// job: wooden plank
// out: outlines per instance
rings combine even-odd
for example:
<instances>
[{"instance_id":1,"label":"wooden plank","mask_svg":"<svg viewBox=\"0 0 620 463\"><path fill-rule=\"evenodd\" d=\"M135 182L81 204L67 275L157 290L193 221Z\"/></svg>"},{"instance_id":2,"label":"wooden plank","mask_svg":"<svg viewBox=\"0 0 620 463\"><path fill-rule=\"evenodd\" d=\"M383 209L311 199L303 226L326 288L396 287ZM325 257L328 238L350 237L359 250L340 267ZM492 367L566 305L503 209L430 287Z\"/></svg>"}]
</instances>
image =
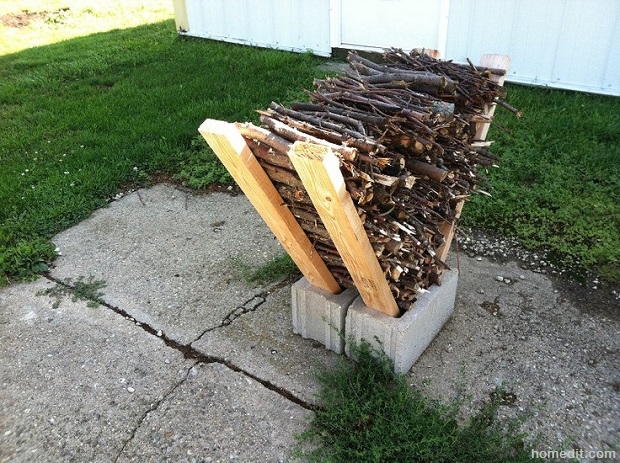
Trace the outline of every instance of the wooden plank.
<instances>
[{"instance_id":1,"label":"wooden plank","mask_svg":"<svg viewBox=\"0 0 620 463\"><path fill-rule=\"evenodd\" d=\"M175 15L175 19L176 29L179 32L189 32L189 23L186 2L188 0L173 0L173 7Z\"/></svg>"},{"instance_id":2,"label":"wooden plank","mask_svg":"<svg viewBox=\"0 0 620 463\"><path fill-rule=\"evenodd\" d=\"M510 58L506 55L486 54L481 57L480 66L490 68L504 70L508 70L510 63ZM478 123L475 137L476 140L486 140L486 139L491 123L487 122L488 123ZM485 105L485 115L491 118L493 117L496 107L495 103L489 105ZM503 86L505 79L505 75L502 76L493 74L490 78L492 80Z\"/></svg>"},{"instance_id":3,"label":"wooden plank","mask_svg":"<svg viewBox=\"0 0 620 463\"><path fill-rule=\"evenodd\" d=\"M509 55L493 54L484 54L481 58L479 63L481 67L502 70L508 70L511 61ZM505 79L505 75L500 76L495 76L491 79L495 81L499 84L503 85Z\"/></svg>"},{"instance_id":4,"label":"wooden plank","mask_svg":"<svg viewBox=\"0 0 620 463\"><path fill-rule=\"evenodd\" d=\"M447 258L450 248L453 239L455 234L457 221L461 214L464 203L464 200L462 200L457 203L456 208L456 217L455 221L451 222L444 222L439 228L440 231L444 238L444 242L437 250L437 256L441 261L445 262Z\"/></svg>"},{"instance_id":5,"label":"wooden plank","mask_svg":"<svg viewBox=\"0 0 620 463\"><path fill-rule=\"evenodd\" d=\"M341 288L284 202L267 175L260 165L236 127L232 124L223 121L208 119L200 126L199 131L242 190L307 279L312 285L334 294L340 292Z\"/></svg>"},{"instance_id":6,"label":"wooden plank","mask_svg":"<svg viewBox=\"0 0 620 463\"><path fill-rule=\"evenodd\" d=\"M441 55L440 51L436 49L426 48L414 48L413 51L424 54L430 57L435 59L439 59Z\"/></svg>"},{"instance_id":7,"label":"wooden plank","mask_svg":"<svg viewBox=\"0 0 620 463\"><path fill-rule=\"evenodd\" d=\"M344 179L339 168L340 160L329 147L297 141L289 152L289 156L330 236L345 264L365 304L369 307L391 316L399 316L399 310L351 198L345 187Z\"/></svg>"}]
</instances>

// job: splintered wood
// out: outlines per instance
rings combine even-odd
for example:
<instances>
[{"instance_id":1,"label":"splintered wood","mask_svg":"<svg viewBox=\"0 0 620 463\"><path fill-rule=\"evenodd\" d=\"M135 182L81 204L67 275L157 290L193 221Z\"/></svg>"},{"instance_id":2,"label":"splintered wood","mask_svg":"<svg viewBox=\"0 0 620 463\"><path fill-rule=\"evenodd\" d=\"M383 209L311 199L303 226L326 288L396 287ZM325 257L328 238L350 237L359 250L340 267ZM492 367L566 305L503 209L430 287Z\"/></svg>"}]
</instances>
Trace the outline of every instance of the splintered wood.
<instances>
[{"instance_id":1,"label":"splintered wood","mask_svg":"<svg viewBox=\"0 0 620 463\"><path fill-rule=\"evenodd\" d=\"M328 147L337 156L346 187L390 290L401 312L409 309L419 293L435 283L440 283L442 271L448 266L443 262L446 236L451 235L463 201L476 191L481 180L480 166L487 167L495 164L495 158L488 150L490 143L475 138L481 126L490 123L489 108L503 97L503 88L497 82L505 70L462 65L438 60L424 54L393 49L385 54L385 63L379 64L354 54L349 55L350 70L339 76L316 81L309 102L293 103L290 108L274 103L260 112L261 128L250 124L237 124L238 129L297 221L338 283L346 287L355 286L349 267L332 240L333 224L326 227L288 155L293 143L299 141Z\"/></svg>"}]
</instances>

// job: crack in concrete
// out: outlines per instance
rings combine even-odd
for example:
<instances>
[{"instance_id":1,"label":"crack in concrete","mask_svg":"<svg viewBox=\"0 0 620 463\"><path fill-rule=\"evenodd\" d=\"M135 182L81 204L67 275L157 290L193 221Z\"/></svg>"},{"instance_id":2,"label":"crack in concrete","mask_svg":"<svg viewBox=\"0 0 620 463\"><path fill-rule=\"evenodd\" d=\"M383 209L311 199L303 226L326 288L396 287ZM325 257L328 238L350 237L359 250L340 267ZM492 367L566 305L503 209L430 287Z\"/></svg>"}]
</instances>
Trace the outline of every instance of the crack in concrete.
<instances>
[{"instance_id":1,"label":"crack in concrete","mask_svg":"<svg viewBox=\"0 0 620 463\"><path fill-rule=\"evenodd\" d=\"M101 300L97 300L96 302L128 320L149 334L155 336L163 341L165 345L180 352L186 360L195 360L193 367L199 364L221 364L234 371L254 380L259 383L264 387L272 391L307 410L316 411L321 408L316 405L308 402L296 396L289 391L268 381L257 376L252 373L241 368L230 361L220 357L204 354L199 351L192 346L194 341L188 344L182 344L166 335L160 331L155 329L146 323L138 321L124 310ZM257 309L261 305L266 301L266 296L288 284L287 278L248 300L246 304L252 301L258 297L260 302L253 306L253 310L248 310L233 318L231 322L239 316ZM47 274L42 274L45 278L69 290L75 290L70 285ZM218 327L204 331L207 332ZM230 313L235 313L236 309ZM203 333L197 340L205 334Z\"/></svg>"},{"instance_id":2,"label":"crack in concrete","mask_svg":"<svg viewBox=\"0 0 620 463\"><path fill-rule=\"evenodd\" d=\"M272 293L284 287L290 283L291 278L284 278L284 279L276 283L264 290L254 295L241 305L236 307L224 317L224 319L217 325L206 329L193 341L189 344L192 344L198 341L206 334L217 329L222 328L231 324L237 319L246 314L256 311L260 306L266 302L268 296Z\"/></svg>"},{"instance_id":3,"label":"crack in concrete","mask_svg":"<svg viewBox=\"0 0 620 463\"><path fill-rule=\"evenodd\" d=\"M112 463L116 463L123 453L125 449L134 438L137 432L150 414L158 409L163 402L169 397L183 384L187 381L193 368L201 362L196 362L188 368L186 373L182 379L175 384L162 397L162 398L154 402L142 415L133 429L128 439L126 439L118 453Z\"/></svg>"},{"instance_id":4,"label":"crack in concrete","mask_svg":"<svg viewBox=\"0 0 620 463\"><path fill-rule=\"evenodd\" d=\"M140 194L139 190L136 190L135 193L136 193L138 198L140 202L143 206L147 206L147 205Z\"/></svg>"},{"instance_id":5,"label":"crack in concrete","mask_svg":"<svg viewBox=\"0 0 620 463\"><path fill-rule=\"evenodd\" d=\"M226 326L231 324L235 320L245 314L254 311L264 303L268 294L263 293L259 293L248 300L242 305L236 308L227 315L222 321L221 326Z\"/></svg>"},{"instance_id":6,"label":"crack in concrete","mask_svg":"<svg viewBox=\"0 0 620 463\"><path fill-rule=\"evenodd\" d=\"M262 292L252 296L252 297L239 306L238 306L226 315L222 321L217 325L206 329L193 341L190 344L198 341L206 334L217 329L222 328L229 325L238 318L245 314L256 311L266 300L266 297L270 294L267 292Z\"/></svg>"}]
</instances>

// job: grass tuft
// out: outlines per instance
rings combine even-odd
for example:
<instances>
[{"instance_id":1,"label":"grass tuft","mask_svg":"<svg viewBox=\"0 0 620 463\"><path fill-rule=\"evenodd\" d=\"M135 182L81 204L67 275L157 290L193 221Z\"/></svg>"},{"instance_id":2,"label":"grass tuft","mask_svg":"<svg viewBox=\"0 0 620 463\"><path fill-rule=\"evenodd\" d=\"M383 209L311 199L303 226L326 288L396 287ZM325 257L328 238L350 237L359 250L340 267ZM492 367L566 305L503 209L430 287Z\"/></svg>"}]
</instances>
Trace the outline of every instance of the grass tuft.
<instances>
[{"instance_id":1,"label":"grass tuft","mask_svg":"<svg viewBox=\"0 0 620 463\"><path fill-rule=\"evenodd\" d=\"M4 276L5 282L13 280L30 281L39 273L48 271L50 263L56 255L54 244L44 239L36 238L29 240L20 239L13 246L7 246L0 243L0 275Z\"/></svg>"},{"instance_id":2,"label":"grass tuft","mask_svg":"<svg viewBox=\"0 0 620 463\"><path fill-rule=\"evenodd\" d=\"M526 449L524 442L526 436L518 431L521 420L508 423L498 420L498 412L504 396L501 390L472 417L462 424L458 422L459 404L445 405L427 398L417 389L408 385L404 376L393 373L392 364L383 354L376 351L365 342L354 348L356 363L342 361L337 368L319 374L321 408L316 413L310 429L299 437L301 446L314 446L313 450L299 452L298 456L312 462L364 463L411 462L425 463L444 462L457 463L483 462L487 463L528 462L532 460L530 451Z\"/></svg>"},{"instance_id":3,"label":"grass tuft","mask_svg":"<svg viewBox=\"0 0 620 463\"><path fill-rule=\"evenodd\" d=\"M266 263L256 268L252 268L246 265L243 265L243 272L244 278L247 282L263 284L268 283L282 279L291 275L298 271L297 266L287 253L276 257Z\"/></svg>"},{"instance_id":4,"label":"grass tuft","mask_svg":"<svg viewBox=\"0 0 620 463\"><path fill-rule=\"evenodd\" d=\"M232 185L234 181L229 173L216 156L202 137L197 137L192 140L189 150L179 156L179 163L178 167L179 171L174 177L177 180L181 181L184 186L196 189L203 189L213 184L226 185Z\"/></svg>"},{"instance_id":5,"label":"grass tuft","mask_svg":"<svg viewBox=\"0 0 620 463\"><path fill-rule=\"evenodd\" d=\"M54 299L52 307L55 309L59 307L63 297L70 295L72 302L82 301L86 301L88 307L94 308L103 303L103 294L100 290L106 286L106 282L102 280L95 280L92 275L86 281L84 276L80 276L73 284L71 279L67 279L63 284L57 284L50 288L38 292L37 296L48 296Z\"/></svg>"}]
</instances>

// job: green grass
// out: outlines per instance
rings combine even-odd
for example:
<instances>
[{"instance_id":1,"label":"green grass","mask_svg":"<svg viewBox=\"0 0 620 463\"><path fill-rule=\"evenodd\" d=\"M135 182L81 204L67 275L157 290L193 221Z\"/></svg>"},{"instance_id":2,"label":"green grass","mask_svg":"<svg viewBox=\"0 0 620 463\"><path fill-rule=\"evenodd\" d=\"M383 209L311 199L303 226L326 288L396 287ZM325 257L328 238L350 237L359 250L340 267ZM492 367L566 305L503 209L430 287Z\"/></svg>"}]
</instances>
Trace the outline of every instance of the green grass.
<instances>
[{"instance_id":1,"label":"green grass","mask_svg":"<svg viewBox=\"0 0 620 463\"><path fill-rule=\"evenodd\" d=\"M95 2L86 0L16 2L0 0L0 141L0 284L29 277L45 269L55 253L49 238L86 217L94 209L102 206L123 186L143 186L154 173L162 172L197 189L214 182L231 183L230 177L197 134L197 128L206 117L228 120L257 121L253 109L266 107L272 99L286 103L298 98L319 74L315 57L179 37L171 20L172 8L168 1ZM490 135L502 167L489 172L491 197L474 197L463 215L465 224L517 237L527 248L547 248L555 258L573 268L594 270L611 282L620 283L620 99L510 85L508 101L526 112L520 120L498 109L496 126ZM26 11L39 14L30 17L31 23L18 28L1 25Z\"/></svg>"},{"instance_id":2,"label":"green grass","mask_svg":"<svg viewBox=\"0 0 620 463\"><path fill-rule=\"evenodd\" d=\"M508 85L508 101L525 112L520 120L500 108L496 113L496 128L492 128L489 139L496 140L492 150L500 155L500 168L489 172L492 198L476 197L467 206L463 216L466 224L518 237L527 248L548 248L551 255L569 267L578 269L589 268L601 274L607 281L620 282L620 98L599 96L582 93Z\"/></svg>"},{"instance_id":3,"label":"green grass","mask_svg":"<svg viewBox=\"0 0 620 463\"><path fill-rule=\"evenodd\" d=\"M55 300L51 307L55 309L59 307L64 297L71 295L72 302L82 301L86 301L88 307L96 307L103 303L102 298L104 294L99 290L106 286L106 282L102 280L96 280L91 274L86 281L84 276L81 276L74 282L68 279L62 283L58 283L53 287L37 292L37 296L47 296Z\"/></svg>"},{"instance_id":4,"label":"green grass","mask_svg":"<svg viewBox=\"0 0 620 463\"><path fill-rule=\"evenodd\" d=\"M246 277L247 281L255 283L268 283L287 277L297 271L297 266L288 254L284 254L275 257L265 264L248 272Z\"/></svg>"},{"instance_id":5,"label":"green grass","mask_svg":"<svg viewBox=\"0 0 620 463\"><path fill-rule=\"evenodd\" d=\"M301 275L296 265L288 254L284 253L274 257L266 262L256 266L252 262L248 262L237 256L231 260L232 265L235 269L240 279L250 284L258 284L263 285L295 277Z\"/></svg>"},{"instance_id":6,"label":"green grass","mask_svg":"<svg viewBox=\"0 0 620 463\"><path fill-rule=\"evenodd\" d=\"M202 137L197 137L190 142L190 147L180 158L180 170L174 176L175 179L183 182L186 187L197 189L203 189L208 187L213 184L226 185L234 184L234 181L229 173L209 147Z\"/></svg>"},{"instance_id":7,"label":"green grass","mask_svg":"<svg viewBox=\"0 0 620 463\"><path fill-rule=\"evenodd\" d=\"M280 52L179 37L171 20L130 28L94 34L0 56L0 205L0 284L27 277L50 261L54 249L48 240L55 234L87 217L94 209L102 206L123 185L141 186L154 172L173 173L193 186L200 186L213 180L226 181L228 176L198 140L197 128L206 117L234 121L257 120L253 109L267 106L272 100L290 101L311 85L319 60L309 55ZM202 165L205 158L213 170Z\"/></svg>"},{"instance_id":8,"label":"green grass","mask_svg":"<svg viewBox=\"0 0 620 463\"><path fill-rule=\"evenodd\" d=\"M357 364L343 360L337 368L328 370L319 375L321 408L316 412L310 429L299 437L301 447L309 447L313 450L300 451L298 455L311 462L358 463L388 463L392 462L433 463L464 463L479 462L492 463L531 462L531 452L524 442L526 435L520 433L519 428L525 417L507 421L498 420L498 411L504 396L501 390L475 414L463 423L458 418L464 399L459 399L450 404L429 400L419 390L408 385L404 376L394 374L389 360L373 351L367 343L356 348Z\"/></svg>"}]
</instances>

